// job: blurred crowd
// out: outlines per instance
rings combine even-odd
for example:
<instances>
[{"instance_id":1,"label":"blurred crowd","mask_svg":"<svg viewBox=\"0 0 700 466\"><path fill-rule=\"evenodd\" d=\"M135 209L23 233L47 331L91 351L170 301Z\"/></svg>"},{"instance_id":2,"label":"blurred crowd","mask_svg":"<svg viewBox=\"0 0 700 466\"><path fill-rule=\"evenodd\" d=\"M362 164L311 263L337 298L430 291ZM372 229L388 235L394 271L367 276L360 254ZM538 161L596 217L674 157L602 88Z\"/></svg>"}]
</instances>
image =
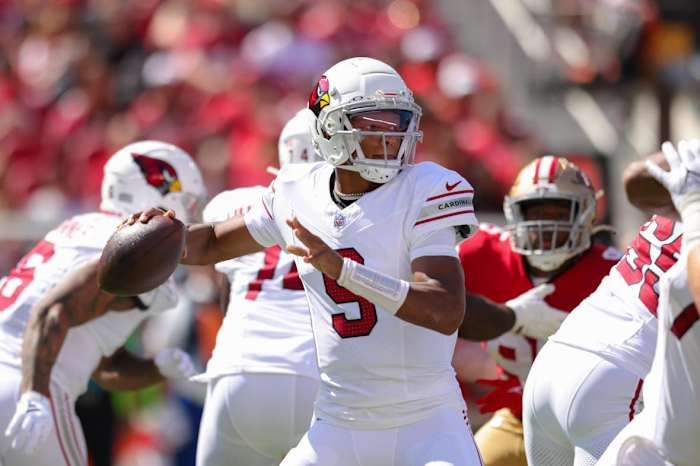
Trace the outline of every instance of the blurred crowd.
<instances>
[{"instance_id":1,"label":"blurred crowd","mask_svg":"<svg viewBox=\"0 0 700 466\"><path fill-rule=\"evenodd\" d=\"M433 159L465 172L476 182L482 204L499 206L500 198L523 162L535 155L536 140L506 113L497 78L484 63L458 53L448 27L432 2L421 0L300 1L155 0L114 2L103 0L26 1L0 5L0 208L16 209L32 204L33 198L57 208L82 209L95 207L103 163L114 150L131 141L151 138L172 142L188 150L200 164L212 194L222 189L270 182L264 167L276 163L276 140L283 123L306 102L309 91L321 72L340 58L357 55L370 55L395 65L424 105L423 127L426 135L419 157Z\"/></svg>"}]
</instances>

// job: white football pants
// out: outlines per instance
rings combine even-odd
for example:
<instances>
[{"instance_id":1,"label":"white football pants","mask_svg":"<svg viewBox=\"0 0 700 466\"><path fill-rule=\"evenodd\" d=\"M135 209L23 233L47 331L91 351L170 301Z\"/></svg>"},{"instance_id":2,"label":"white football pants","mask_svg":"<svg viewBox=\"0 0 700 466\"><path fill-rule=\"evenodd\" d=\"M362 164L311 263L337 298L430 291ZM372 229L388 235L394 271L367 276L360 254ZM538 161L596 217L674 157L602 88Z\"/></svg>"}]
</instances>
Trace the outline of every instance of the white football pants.
<instances>
[{"instance_id":1,"label":"white football pants","mask_svg":"<svg viewBox=\"0 0 700 466\"><path fill-rule=\"evenodd\" d=\"M379 430L354 430L330 424L324 420L315 419L309 431L302 439L298 446L289 452L280 466L481 466L482 462L469 425L464 412L450 407L445 407L437 410L434 414L423 420L398 428Z\"/></svg>"},{"instance_id":2,"label":"white football pants","mask_svg":"<svg viewBox=\"0 0 700 466\"><path fill-rule=\"evenodd\" d=\"M83 466L87 465L87 451L81 425L75 413L75 400L55 384L51 384L51 408L53 416L54 428L44 442L40 443L35 451L28 455L11 448L11 439L7 438L4 434L14 414L19 397L19 389L21 377L20 370L0 363L0 464L7 466Z\"/></svg>"},{"instance_id":3,"label":"white football pants","mask_svg":"<svg viewBox=\"0 0 700 466\"><path fill-rule=\"evenodd\" d=\"M316 379L288 374L246 373L221 376L209 382L205 404L200 426L196 462L198 466L277 466L291 448L297 444L310 425L318 386Z\"/></svg>"},{"instance_id":4,"label":"white football pants","mask_svg":"<svg viewBox=\"0 0 700 466\"><path fill-rule=\"evenodd\" d=\"M526 381L523 400L523 417L525 444L528 462L532 466L559 466L563 465L586 466L594 465L614 438L641 409L641 381L636 375L605 360L595 354L555 342L548 341L537 356Z\"/></svg>"}]
</instances>

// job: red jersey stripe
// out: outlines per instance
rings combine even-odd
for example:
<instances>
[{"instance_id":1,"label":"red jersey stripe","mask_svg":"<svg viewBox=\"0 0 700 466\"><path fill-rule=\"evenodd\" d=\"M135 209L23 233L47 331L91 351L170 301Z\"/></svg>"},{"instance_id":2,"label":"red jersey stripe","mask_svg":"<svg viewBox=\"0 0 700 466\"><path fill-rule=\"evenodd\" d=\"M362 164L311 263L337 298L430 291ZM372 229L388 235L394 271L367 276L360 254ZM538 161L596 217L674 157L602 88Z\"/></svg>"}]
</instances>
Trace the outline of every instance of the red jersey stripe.
<instances>
[{"instance_id":1,"label":"red jersey stripe","mask_svg":"<svg viewBox=\"0 0 700 466\"><path fill-rule=\"evenodd\" d=\"M684 308L683 310L674 321L671 328L671 331L677 338L681 339L686 332L691 328L694 323L700 319L700 317L693 303Z\"/></svg>"},{"instance_id":2,"label":"red jersey stripe","mask_svg":"<svg viewBox=\"0 0 700 466\"><path fill-rule=\"evenodd\" d=\"M418 226L418 225L445 218L457 215L465 214L474 213L473 209L469 210L467 210L455 212L438 216L418 221L414 224L414 226Z\"/></svg>"},{"instance_id":3,"label":"red jersey stripe","mask_svg":"<svg viewBox=\"0 0 700 466\"><path fill-rule=\"evenodd\" d=\"M475 191L472 189L466 189L468 190L463 190L451 192L446 193L430 197L426 199L426 202L434 200L459 194L472 193Z\"/></svg>"}]
</instances>

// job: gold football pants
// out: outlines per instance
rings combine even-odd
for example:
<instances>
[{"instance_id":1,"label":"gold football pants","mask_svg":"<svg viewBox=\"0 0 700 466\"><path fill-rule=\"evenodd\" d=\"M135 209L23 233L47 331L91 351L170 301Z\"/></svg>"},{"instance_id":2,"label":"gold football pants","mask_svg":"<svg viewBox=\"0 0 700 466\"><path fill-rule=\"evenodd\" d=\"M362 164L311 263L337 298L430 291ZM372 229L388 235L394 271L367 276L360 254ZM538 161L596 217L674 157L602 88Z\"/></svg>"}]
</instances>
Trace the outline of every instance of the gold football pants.
<instances>
[{"instance_id":1,"label":"gold football pants","mask_svg":"<svg viewBox=\"0 0 700 466\"><path fill-rule=\"evenodd\" d=\"M495 412L492 418L475 433L475 439L482 456L485 466L527 466L523 434L523 428L521 420L514 416L509 409L504 408Z\"/></svg>"}]
</instances>

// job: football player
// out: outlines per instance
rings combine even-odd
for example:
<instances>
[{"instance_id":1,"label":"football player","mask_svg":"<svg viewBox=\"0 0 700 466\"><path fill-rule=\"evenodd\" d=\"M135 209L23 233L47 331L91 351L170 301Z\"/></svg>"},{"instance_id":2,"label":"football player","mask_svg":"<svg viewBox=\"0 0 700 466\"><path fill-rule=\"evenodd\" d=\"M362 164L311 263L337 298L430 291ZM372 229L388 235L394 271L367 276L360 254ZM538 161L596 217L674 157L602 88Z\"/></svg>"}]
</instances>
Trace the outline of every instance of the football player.
<instances>
[{"instance_id":1,"label":"football player","mask_svg":"<svg viewBox=\"0 0 700 466\"><path fill-rule=\"evenodd\" d=\"M660 278L678 260L682 238L682 226L669 218L655 214L641 229L620 260L603 280L598 288L572 312L539 353L528 376L523 398L523 418L527 458L530 465L594 465L613 439L638 413L642 406L642 383L651 367L657 335L658 283ZM625 183L631 203L646 209L649 204L639 202L639 193L629 189L638 180L648 175L645 170L638 170L639 163L634 163L626 170Z\"/></svg>"},{"instance_id":2,"label":"football player","mask_svg":"<svg viewBox=\"0 0 700 466\"><path fill-rule=\"evenodd\" d=\"M85 391L90 377L106 389L136 389L160 382L166 378L186 378L194 373L193 365L186 353L176 349L164 349L152 360L138 358L121 348L135 328L147 318L174 306L178 298L171 280L150 292L135 297L116 297L100 290L97 283L97 268L102 249L125 215L154 204L175 210L183 219L193 220L205 193L200 173L190 156L175 146L155 141L143 141L126 146L113 155L104 167L101 211L72 217L45 236L0 283L0 427L4 433L0 438L0 464L23 466L87 465L88 461L84 440L74 409L75 399Z\"/></svg>"},{"instance_id":3,"label":"football player","mask_svg":"<svg viewBox=\"0 0 700 466\"><path fill-rule=\"evenodd\" d=\"M250 466L277 466L289 450L297 444L310 425L318 384L318 369L307 300L292 256L276 245L261 252L218 263L214 268L224 276L222 291L227 303L225 318L217 336L216 346L205 373L197 378L208 382L208 392L200 427L196 463L202 466L228 465L234 457L238 463ZM288 121L281 133L278 146L280 166L318 161L311 141L309 112L303 111ZM265 193L266 187L257 186L221 192L204 209L204 220L210 222L223 221L235 215L242 215Z\"/></svg>"},{"instance_id":4,"label":"football player","mask_svg":"<svg viewBox=\"0 0 700 466\"><path fill-rule=\"evenodd\" d=\"M585 174L574 164L564 158L550 155L536 159L522 169L504 202L504 210L508 224L505 230L495 226L482 224L475 236L459 245L459 256L466 276L467 312L458 336L471 340L489 340L488 349L498 364L499 379L479 381L493 390L476 402L483 413L495 412L492 418L474 435L486 466L526 466L521 417L522 387L535 357L549 335L555 332L567 314L595 289L601 280L620 257L618 250L592 240L596 210L596 192Z\"/></svg>"},{"instance_id":5,"label":"football player","mask_svg":"<svg viewBox=\"0 0 700 466\"><path fill-rule=\"evenodd\" d=\"M325 163L287 165L244 218L236 217L219 224L190 225L186 238L185 263L211 264L279 245L293 254L309 303L321 380L311 429L281 463L285 466L310 465L476 465L481 463L467 422L465 408L451 363L457 330L465 312L463 273L455 252L456 239L469 237L477 228L472 201L474 190L463 177L434 163L413 164L416 143L420 140L419 122L421 111L403 80L392 67L371 58L351 58L334 65L320 79L310 97L308 111L313 113L312 136L314 147ZM127 223L144 222L164 212L151 208L140 215L132 215Z\"/></svg>"},{"instance_id":6,"label":"football player","mask_svg":"<svg viewBox=\"0 0 700 466\"><path fill-rule=\"evenodd\" d=\"M649 172L663 184L671 194L673 203L680 214L684 228L684 240L679 261L661 278L658 311L659 328L655 355L652 367L644 383L643 390L645 403L643 411L618 434L599 461L599 465L640 466L689 466L697 464L700 457L700 411L698 403L700 395L700 328L697 304L699 300L698 242L700 234L700 140L680 141L677 152L671 143L664 143L663 150L671 170L666 171L653 164L648 166Z\"/></svg>"}]
</instances>

